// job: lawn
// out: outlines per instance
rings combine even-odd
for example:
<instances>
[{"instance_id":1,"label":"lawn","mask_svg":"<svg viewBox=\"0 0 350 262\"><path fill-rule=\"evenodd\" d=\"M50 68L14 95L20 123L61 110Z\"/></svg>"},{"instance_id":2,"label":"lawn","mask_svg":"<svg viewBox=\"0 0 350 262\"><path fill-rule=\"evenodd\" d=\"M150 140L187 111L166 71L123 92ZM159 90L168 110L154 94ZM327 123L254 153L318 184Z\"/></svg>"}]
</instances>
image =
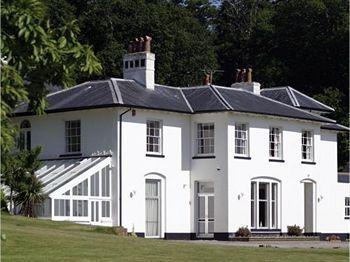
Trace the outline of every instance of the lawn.
<instances>
[{"instance_id":1,"label":"lawn","mask_svg":"<svg viewBox=\"0 0 350 262\"><path fill-rule=\"evenodd\" d=\"M8 261L299 261L348 261L348 251L343 249L299 249L253 248L195 244L180 243L174 241L156 240L127 237L119 237L110 232L108 228L99 228L74 224L66 222L56 222L40 220L2 214L1 229L3 234L6 234L6 240L1 242L1 261Z\"/></svg>"}]
</instances>

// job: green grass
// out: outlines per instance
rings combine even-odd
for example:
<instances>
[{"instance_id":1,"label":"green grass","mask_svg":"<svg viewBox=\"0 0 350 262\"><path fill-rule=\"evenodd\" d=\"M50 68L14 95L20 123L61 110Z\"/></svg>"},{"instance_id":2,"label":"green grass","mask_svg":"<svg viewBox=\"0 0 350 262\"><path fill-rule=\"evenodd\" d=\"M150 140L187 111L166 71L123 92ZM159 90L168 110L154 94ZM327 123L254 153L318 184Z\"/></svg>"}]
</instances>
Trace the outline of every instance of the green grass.
<instances>
[{"instance_id":1,"label":"green grass","mask_svg":"<svg viewBox=\"0 0 350 262\"><path fill-rule=\"evenodd\" d=\"M110 229L102 229L65 222L55 222L2 214L2 233L6 235L6 241L1 241L1 261L8 261L299 261L348 261L348 251L343 249L298 249L264 248L251 248L215 245L181 243L172 241L156 240L126 237L119 237L113 234Z\"/></svg>"}]
</instances>

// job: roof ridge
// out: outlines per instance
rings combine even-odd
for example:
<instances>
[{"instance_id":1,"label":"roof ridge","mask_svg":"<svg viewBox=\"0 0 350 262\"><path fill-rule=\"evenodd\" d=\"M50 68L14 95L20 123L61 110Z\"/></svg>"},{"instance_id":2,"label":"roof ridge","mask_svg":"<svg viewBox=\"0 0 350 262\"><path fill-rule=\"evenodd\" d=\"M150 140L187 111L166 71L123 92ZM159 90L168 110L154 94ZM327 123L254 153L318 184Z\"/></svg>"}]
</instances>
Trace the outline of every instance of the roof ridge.
<instances>
[{"instance_id":1,"label":"roof ridge","mask_svg":"<svg viewBox=\"0 0 350 262\"><path fill-rule=\"evenodd\" d=\"M110 78L111 84L112 82L113 90L116 96L118 101L117 100L117 105L118 103L120 104L124 104L122 96L118 85L117 80L116 78Z\"/></svg>"},{"instance_id":2,"label":"roof ridge","mask_svg":"<svg viewBox=\"0 0 350 262\"><path fill-rule=\"evenodd\" d=\"M291 87L289 88L293 90L294 93L294 91L307 98L310 99L315 102L333 111L335 111L334 108L331 107L322 103L315 99L295 89Z\"/></svg>"},{"instance_id":3,"label":"roof ridge","mask_svg":"<svg viewBox=\"0 0 350 262\"><path fill-rule=\"evenodd\" d=\"M297 99L291 90L291 87L289 86L285 89L287 90L287 94L288 94L294 106L296 106L300 107L300 105Z\"/></svg>"},{"instance_id":4,"label":"roof ridge","mask_svg":"<svg viewBox=\"0 0 350 262\"><path fill-rule=\"evenodd\" d=\"M225 107L230 110L234 110L233 108L220 93L217 91L215 86L211 85L210 86L211 88L213 93L217 96L222 104L224 104Z\"/></svg>"},{"instance_id":5,"label":"roof ridge","mask_svg":"<svg viewBox=\"0 0 350 262\"><path fill-rule=\"evenodd\" d=\"M181 88L179 88L180 92L186 103L186 104L189 108L192 114L193 112L194 114L194 111L192 107L184 94Z\"/></svg>"}]
</instances>

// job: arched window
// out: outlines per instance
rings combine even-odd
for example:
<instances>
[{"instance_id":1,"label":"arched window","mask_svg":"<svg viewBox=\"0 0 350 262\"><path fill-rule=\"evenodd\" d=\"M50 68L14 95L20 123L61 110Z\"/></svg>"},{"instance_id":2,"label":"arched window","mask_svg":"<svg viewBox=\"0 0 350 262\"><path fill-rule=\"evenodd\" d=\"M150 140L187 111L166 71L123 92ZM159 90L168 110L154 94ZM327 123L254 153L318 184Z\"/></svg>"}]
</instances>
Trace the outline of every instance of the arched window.
<instances>
[{"instance_id":1,"label":"arched window","mask_svg":"<svg viewBox=\"0 0 350 262\"><path fill-rule=\"evenodd\" d=\"M20 125L20 131L19 135L18 148L21 150L30 150L31 148L31 125L29 121L27 120L23 120Z\"/></svg>"},{"instance_id":2,"label":"arched window","mask_svg":"<svg viewBox=\"0 0 350 262\"><path fill-rule=\"evenodd\" d=\"M279 226L279 215L278 217L279 210L279 206L280 198L279 200L280 190L280 182L276 180L272 179L264 178L259 178L251 180L251 228L256 229L277 229Z\"/></svg>"}]
</instances>

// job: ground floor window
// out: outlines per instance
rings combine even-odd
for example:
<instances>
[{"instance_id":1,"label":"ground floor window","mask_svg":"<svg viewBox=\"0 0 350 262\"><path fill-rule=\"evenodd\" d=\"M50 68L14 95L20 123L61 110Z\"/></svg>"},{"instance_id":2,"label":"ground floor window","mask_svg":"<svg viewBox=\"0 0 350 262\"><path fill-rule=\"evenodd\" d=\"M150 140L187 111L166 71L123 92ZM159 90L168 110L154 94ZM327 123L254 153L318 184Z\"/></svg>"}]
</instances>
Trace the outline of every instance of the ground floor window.
<instances>
[{"instance_id":1,"label":"ground floor window","mask_svg":"<svg viewBox=\"0 0 350 262\"><path fill-rule=\"evenodd\" d=\"M54 202L54 216L70 216L70 200L62 199L55 199Z\"/></svg>"},{"instance_id":2,"label":"ground floor window","mask_svg":"<svg viewBox=\"0 0 350 262\"><path fill-rule=\"evenodd\" d=\"M350 197L345 197L345 219L350 219Z\"/></svg>"},{"instance_id":3,"label":"ground floor window","mask_svg":"<svg viewBox=\"0 0 350 262\"><path fill-rule=\"evenodd\" d=\"M102 201L102 217L110 217L110 201Z\"/></svg>"},{"instance_id":4,"label":"ground floor window","mask_svg":"<svg viewBox=\"0 0 350 262\"><path fill-rule=\"evenodd\" d=\"M88 200L73 200L73 216L84 217L88 216Z\"/></svg>"},{"instance_id":5,"label":"ground floor window","mask_svg":"<svg viewBox=\"0 0 350 262\"><path fill-rule=\"evenodd\" d=\"M278 218L278 183L274 182L262 181L252 181L251 184L251 228L277 228Z\"/></svg>"}]
</instances>

